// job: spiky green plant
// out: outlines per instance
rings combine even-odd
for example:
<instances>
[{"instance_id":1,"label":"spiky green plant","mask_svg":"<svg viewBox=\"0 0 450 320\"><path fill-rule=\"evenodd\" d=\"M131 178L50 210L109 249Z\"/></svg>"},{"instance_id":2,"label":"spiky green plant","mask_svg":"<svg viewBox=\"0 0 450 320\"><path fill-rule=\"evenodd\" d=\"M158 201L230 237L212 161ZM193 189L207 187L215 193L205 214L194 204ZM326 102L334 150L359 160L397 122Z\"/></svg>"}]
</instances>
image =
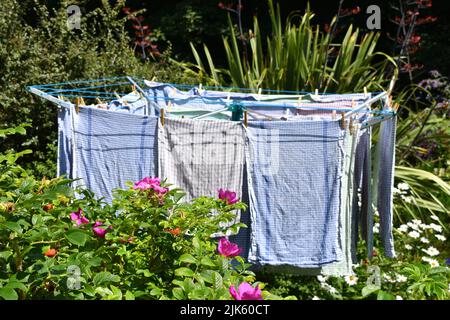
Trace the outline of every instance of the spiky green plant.
<instances>
[{"instance_id":1,"label":"spiky green plant","mask_svg":"<svg viewBox=\"0 0 450 320\"><path fill-rule=\"evenodd\" d=\"M313 91L317 89L324 92L349 92L362 91L365 86L370 90L378 90L386 83L385 68L391 63L395 66L394 60L389 56L375 50L380 35L376 33L370 33L360 36L359 30L350 26L340 43L333 43L330 33L321 32L319 26L311 24L314 15L308 8L302 16L296 11L288 17L283 28L279 5L275 8L271 0L269 0L269 12L271 23L271 33L264 39L259 27L258 17L254 18L253 29L249 31L250 38L249 43L250 52L248 60L242 58L242 51L235 36L223 37L224 49L228 66L224 68L217 68L207 46L203 44L203 50L208 64L203 63L201 56L195 47L191 44L192 50L196 63L181 63L187 73L198 77L206 83L218 86L226 84L253 89L264 88L279 90ZM235 33L230 16L228 20L231 35ZM331 25L337 23L334 18Z\"/></svg>"}]
</instances>

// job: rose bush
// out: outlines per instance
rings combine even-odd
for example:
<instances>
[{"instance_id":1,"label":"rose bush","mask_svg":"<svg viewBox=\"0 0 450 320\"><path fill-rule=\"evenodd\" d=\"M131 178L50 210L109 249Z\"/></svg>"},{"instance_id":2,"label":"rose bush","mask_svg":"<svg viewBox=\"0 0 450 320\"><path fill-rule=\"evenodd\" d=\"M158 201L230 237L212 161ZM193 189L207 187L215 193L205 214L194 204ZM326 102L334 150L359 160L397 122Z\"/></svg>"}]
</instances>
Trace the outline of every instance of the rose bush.
<instances>
[{"instance_id":1,"label":"rose bush","mask_svg":"<svg viewBox=\"0 0 450 320\"><path fill-rule=\"evenodd\" d=\"M281 298L264 291L264 283L256 282L254 273L248 270L248 266L238 254L240 249L225 238L219 239L210 237L213 233L234 231L245 225L235 224L228 228L222 227L235 217L234 210L245 210L245 205L236 198L234 193L227 190L225 202L222 189L216 198L200 197L187 204L181 201L185 193L177 189L170 190L166 184L158 178L147 177L130 185L127 190L116 190L114 199L111 205L95 199L90 191L81 189L73 190L68 186L69 180L61 178L37 181L19 166L14 163L20 155L12 153L0 156L0 297L4 299L215 299ZM24 133L23 127L0 131L0 137L7 134ZM239 294L232 290L239 287Z\"/></svg>"}]
</instances>

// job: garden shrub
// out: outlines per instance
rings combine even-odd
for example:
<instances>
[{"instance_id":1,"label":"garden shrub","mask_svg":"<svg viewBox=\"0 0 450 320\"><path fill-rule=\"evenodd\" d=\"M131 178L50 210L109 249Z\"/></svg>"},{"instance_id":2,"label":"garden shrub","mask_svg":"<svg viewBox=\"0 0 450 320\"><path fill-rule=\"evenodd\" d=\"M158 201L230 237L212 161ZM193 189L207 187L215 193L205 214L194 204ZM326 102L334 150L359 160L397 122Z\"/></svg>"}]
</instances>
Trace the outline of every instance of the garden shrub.
<instances>
[{"instance_id":1,"label":"garden shrub","mask_svg":"<svg viewBox=\"0 0 450 320\"><path fill-rule=\"evenodd\" d=\"M61 1L53 8L43 0L31 1L3 0L0 15L0 104L0 129L23 124L30 124L27 135L6 140L0 147L4 151L9 149L20 150L23 146L33 150L33 156L27 155L20 159L21 164L38 176L54 177L56 170L56 152L57 126L56 107L48 101L37 97L26 91L26 87L30 85L53 83L84 79L94 79L127 75L144 77L161 81L174 82L182 72L165 61L170 52L165 52L159 61L141 62L131 47L131 39L125 26L127 17L121 10L125 1L119 1L112 7L108 1L102 1L101 5L88 12L82 12L81 17L80 29L69 30L67 26L67 7L73 3L69 1ZM89 8L88 1L77 1L80 8Z\"/></svg>"},{"instance_id":2,"label":"garden shrub","mask_svg":"<svg viewBox=\"0 0 450 320\"><path fill-rule=\"evenodd\" d=\"M210 299L280 298L262 290L265 284L256 282L254 273L248 270L249 265L239 256L239 248L223 237L219 240L210 236L218 232L236 231L243 224L236 224L226 228L222 227L223 223L232 221L235 216L233 210L245 209L245 205L230 198L230 193L223 193L217 198L200 197L189 203L181 203L184 193L177 189L169 190L163 181L157 178L145 178L124 190L116 190L114 199L111 205L95 199L90 191L81 189L73 190L68 186L69 180L62 178L36 180L15 163L20 154L0 154L0 297L4 299ZM0 136L17 133L25 133L22 127L0 131ZM79 197L74 197L75 192L79 193Z\"/></svg>"}]
</instances>

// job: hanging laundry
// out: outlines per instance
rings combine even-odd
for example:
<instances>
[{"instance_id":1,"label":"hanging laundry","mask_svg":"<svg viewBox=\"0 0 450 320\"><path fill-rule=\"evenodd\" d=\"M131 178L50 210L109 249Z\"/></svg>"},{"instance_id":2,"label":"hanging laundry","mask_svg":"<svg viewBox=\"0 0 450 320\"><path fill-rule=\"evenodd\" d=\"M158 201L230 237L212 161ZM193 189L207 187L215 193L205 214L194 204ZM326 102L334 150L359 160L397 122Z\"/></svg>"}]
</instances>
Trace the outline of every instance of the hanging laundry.
<instances>
[{"instance_id":1,"label":"hanging laundry","mask_svg":"<svg viewBox=\"0 0 450 320\"><path fill-rule=\"evenodd\" d=\"M57 176L64 176L69 179L73 179L73 120L73 112L75 112L74 108L58 107L58 145L57 168Z\"/></svg>"},{"instance_id":2,"label":"hanging laundry","mask_svg":"<svg viewBox=\"0 0 450 320\"><path fill-rule=\"evenodd\" d=\"M299 267L316 267L326 264L340 261L344 258L338 235L340 199L340 188L343 171L343 136L339 121L295 121L290 122L278 121L259 121L248 123L248 144L247 161L252 231L249 261L261 265L289 265Z\"/></svg>"},{"instance_id":3,"label":"hanging laundry","mask_svg":"<svg viewBox=\"0 0 450 320\"><path fill-rule=\"evenodd\" d=\"M377 191L374 194L374 203L376 203L380 219L380 235L383 243L385 255L390 258L394 258L396 256L394 248L393 227L393 195L395 159L396 125L396 116L380 123L380 127L379 136L376 148L375 163L376 168L375 170L376 182L374 187Z\"/></svg>"},{"instance_id":4,"label":"hanging laundry","mask_svg":"<svg viewBox=\"0 0 450 320\"><path fill-rule=\"evenodd\" d=\"M242 196L243 170L245 161L244 154L245 139L243 125L239 122L207 120L174 119L166 118L163 125L159 125L158 143L159 165L159 176L164 178L175 187L181 188L186 194L184 201L188 201L201 196L218 197L218 189L226 189L236 192L239 200ZM239 212L235 220L239 222Z\"/></svg>"},{"instance_id":5,"label":"hanging laundry","mask_svg":"<svg viewBox=\"0 0 450 320\"><path fill-rule=\"evenodd\" d=\"M374 223L371 197L372 193L371 181L372 171L371 156L372 158L371 147L371 128L369 127L360 131L360 135L356 152L354 183L355 184L354 195L353 213L352 236L352 244L354 254L353 259L356 264L356 248L360 237L365 241L367 250L368 257L371 258L373 246L373 225Z\"/></svg>"},{"instance_id":6,"label":"hanging laundry","mask_svg":"<svg viewBox=\"0 0 450 320\"><path fill-rule=\"evenodd\" d=\"M118 188L127 188L126 181L134 182L146 177L155 177L157 170L157 128L158 118L113 112L105 110L90 108L80 108L79 113L72 113L75 118L74 135L74 178L82 178L75 184L84 186L93 191L97 197L104 197L107 202L112 202L112 190Z\"/></svg>"}]
</instances>

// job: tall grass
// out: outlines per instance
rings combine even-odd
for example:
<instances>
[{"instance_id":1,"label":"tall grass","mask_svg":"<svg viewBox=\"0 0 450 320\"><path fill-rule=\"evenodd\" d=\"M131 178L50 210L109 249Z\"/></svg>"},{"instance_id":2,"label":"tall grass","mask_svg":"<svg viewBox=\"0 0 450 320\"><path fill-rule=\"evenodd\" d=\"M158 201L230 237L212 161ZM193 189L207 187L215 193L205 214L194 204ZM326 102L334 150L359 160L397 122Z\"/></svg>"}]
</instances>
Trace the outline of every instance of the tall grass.
<instances>
[{"instance_id":1,"label":"tall grass","mask_svg":"<svg viewBox=\"0 0 450 320\"><path fill-rule=\"evenodd\" d=\"M207 46L203 44L203 53L206 58L205 64L199 52L191 43L192 50L196 63L181 63L187 73L197 76L203 81L211 85L219 85L230 84L234 86L254 89L265 88L280 90L313 91L318 88L321 92L361 92L365 86L368 90L379 90L386 84L385 69L391 63L395 66L393 58L381 52L375 51L380 34L372 32L362 35L359 30L350 26L339 43L334 43L331 35L320 30L319 26L312 23L314 15L308 8L302 16L296 11L287 18L283 27L279 5L275 8L271 0L269 0L269 12L271 28L270 34L264 37L260 30L258 18L254 17L253 28L249 32L249 50L248 59L244 59L240 45L235 36L223 37L223 42L227 63L227 68L217 68ZM230 34L235 35L233 24L229 15L228 19ZM331 28L336 23L336 19L332 19Z\"/></svg>"}]
</instances>

